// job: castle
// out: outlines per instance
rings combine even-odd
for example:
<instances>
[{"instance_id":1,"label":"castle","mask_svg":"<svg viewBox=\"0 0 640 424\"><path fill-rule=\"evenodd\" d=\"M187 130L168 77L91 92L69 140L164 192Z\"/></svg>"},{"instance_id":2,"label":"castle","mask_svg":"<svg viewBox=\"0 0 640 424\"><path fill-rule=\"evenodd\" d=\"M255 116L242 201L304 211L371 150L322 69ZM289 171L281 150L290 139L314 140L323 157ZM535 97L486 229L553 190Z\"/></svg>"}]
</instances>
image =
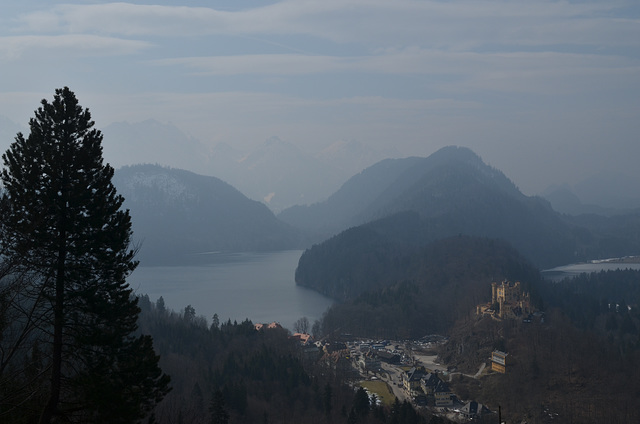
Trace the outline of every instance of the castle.
<instances>
[{"instance_id":1,"label":"castle","mask_svg":"<svg viewBox=\"0 0 640 424\"><path fill-rule=\"evenodd\" d=\"M486 305L477 305L477 315L490 315L496 318L504 319L509 318L516 318L522 316L527 316L533 312L533 308L531 306L529 293L523 292L521 282L510 282L505 280L501 283L494 282L491 284L492 290L492 301Z\"/></svg>"}]
</instances>

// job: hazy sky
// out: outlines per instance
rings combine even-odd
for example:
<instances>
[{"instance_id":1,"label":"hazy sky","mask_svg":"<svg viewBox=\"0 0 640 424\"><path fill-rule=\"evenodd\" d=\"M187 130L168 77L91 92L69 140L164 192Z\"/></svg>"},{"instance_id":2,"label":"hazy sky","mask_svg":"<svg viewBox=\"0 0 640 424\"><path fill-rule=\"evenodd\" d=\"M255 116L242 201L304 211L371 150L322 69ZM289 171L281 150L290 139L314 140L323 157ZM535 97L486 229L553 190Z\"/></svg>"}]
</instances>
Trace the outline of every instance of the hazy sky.
<instances>
[{"instance_id":1,"label":"hazy sky","mask_svg":"<svg viewBox=\"0 0 640 424\"><path fill-rule=\"evenodd\" d=\"M137 122L151 118L172 123L209 146L221 141L244 148L256 145L273 135L312 151L339 140L356 140L378 148L392 144L405 155L428 155L443 146L452 144L471 147L490 164L504 171L527 194L538 192L554 181L572 183L601 170L622 171L640 180L640 3L636 0L566 1L526 0L486 0L418 1L400 0L168 1L121 3L90 1L63 3L40 0L3 1L0 6L0 114L24 126L43 97L51 100L55 88L69 86L101 127L117 121Z\"/></svg>"}]
</instances>

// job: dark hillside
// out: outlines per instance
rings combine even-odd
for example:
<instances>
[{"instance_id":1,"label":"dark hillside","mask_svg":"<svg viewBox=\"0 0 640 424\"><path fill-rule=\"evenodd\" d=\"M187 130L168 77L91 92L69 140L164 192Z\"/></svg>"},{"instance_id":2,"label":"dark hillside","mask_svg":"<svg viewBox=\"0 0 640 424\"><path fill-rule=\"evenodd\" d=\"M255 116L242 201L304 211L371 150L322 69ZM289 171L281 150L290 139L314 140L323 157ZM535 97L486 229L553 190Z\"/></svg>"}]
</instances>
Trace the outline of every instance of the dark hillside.
<instances>
[{"instance_id":1,"label":"dark hillside","mask_svg":"<svg viewBox=\"0 0 640 424\"><path fill-rule=\"evenodd\" d=\"M183 262L195 258L198 253L214 251L253 251L276 250L299 247L301 241L298 231L278 220L264 204L249 199L230 185L214 177L204 176L181 170L151 165L138 165L119 169L114 175L114 183L125 198L125 205L131 212L135 239L141 242L140 259L147 264L154 263Z\"/></svg>"},{"instance_id":2,"label":"dark hillside","mask_svg":"<svg viewBox=\"0 0 640 424\"><path fill-rule=\"evenodd\" d=\"M323 332L328 334L336 330L371 337L400 339L408 337L418 337L434 332L447 332L456 320L469 317L477 304L490 301L490 282L506 279L522 281L530 291L540 279L538 271L507 244L498 240L460 236L439 241L424 247L399 249L393 244L377 245L360 254L355 253L345 260L360 264L348 276L341 280L332 279L325 273L317 277L320 282L324 277L334 282L333 291L325 293L345 301L332 307L323 319Z\"/></svg>"},{"instance_id":3,"label":"dark hillside","mask_svg":"<svg viewBox=\"0 0 640 424\"><path fill-rule=\"evenodd\" d=\"M488 317L460 320L451 328L449 341L440 349L440 359L446 363L456 365L459 372L474 375L495 349L507 352L512 359L505 374L489 373L478 380L460 376L453 378L452 385L456 393L477 399L482 402L502 406L503 416L510 422L519 422L524 418L529 422L574 422L589 423L612 422L637 422L640 418L637 394L640 389L640 309L640 271L630 269L586 274L558 282L538 282L536 292L545 307L544 320L536 318L530 323L514 320L497 321Z\"/></svg>"},{"instance_id":4,"label":"dark hillside","mask_svg":"<svg viewBox=\"0 0 640 424\"><path fill-rule=\"evenodd\" d=\"M608 216L589 214L574 216L565 216L564 219L585 235L581 238L586 241L580 249L584 257L592 259L610 258L640 255L640 212L636 211L631 213Z\"/></svg>"}]
</instances>

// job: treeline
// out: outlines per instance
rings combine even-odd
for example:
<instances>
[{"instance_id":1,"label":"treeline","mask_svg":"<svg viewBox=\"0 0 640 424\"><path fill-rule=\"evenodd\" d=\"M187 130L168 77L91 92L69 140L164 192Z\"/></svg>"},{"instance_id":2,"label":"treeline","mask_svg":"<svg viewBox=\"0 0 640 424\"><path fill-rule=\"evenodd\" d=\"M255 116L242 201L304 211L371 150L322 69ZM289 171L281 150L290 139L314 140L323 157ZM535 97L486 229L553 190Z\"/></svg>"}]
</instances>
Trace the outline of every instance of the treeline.
<instances>
[{"instance_id":1,"label":"treeline","mask_svg":"<svg viewBox=\"0 0 640 424\"><path fill-rule=\"evenodd\" d=\"M615 345L622 353L640 349L640 271L631 269L612 270L580 275L557 283L545 282L540 286L540 292L547 307L560 309L574 325L581 329L592 331L606 339L608 344Z\"/></svg>"},{"instance_id":2,"label":"treeline","mask_svg":"<svg viewBox=\"0 0 640 424\"><path fill-rule=\"evenodd\" d=\"M336 331L352 333L361 336L400 339L410 337L418 337L435 332L447 332L458 319L472 319L477 304L491 300L490 282L506 279L523 282L526 291L533 292L534 301L536 284L540 279L539 272L505 242L492 239L458 236L436 242L424 247L412 247L389 244L366 243L370 247L357 251L334 252L333 260L323 266L321 261L301 258L296 277L308 279L315 272L314 282L330 281L323 292L345 300L328 310L320 325L314 326L324 334L330 334ZM356 232L365 231L362 227L352 230ZM333 274L342 274L341 278Z\"/></svg>"},{"instance_id":3,"label":"treeline","mask_svg":"<svg viewBox=\"0 0 640 424\"><path fill-rule=\"evenodd\" d=\"M252 321L234 322L219 322L215 316L211 324L188 305L180 314L166 309L161 297L157 303L151 302L147 296L142 296L139 301L141 308L140 331L153 335L155 349L159 353L161 366L172 378L172 390L156 408L155 415L158 423L321 423L439 423L437 417L426 417L417 413L410 404L397 403L390 408L379 405L362 390L354 390L347 375L340 374L323 362L319 353L313 357L305 356L299 343L291 338L287 330L280 328L256 330Z\"/></svg>"}]
</instances>

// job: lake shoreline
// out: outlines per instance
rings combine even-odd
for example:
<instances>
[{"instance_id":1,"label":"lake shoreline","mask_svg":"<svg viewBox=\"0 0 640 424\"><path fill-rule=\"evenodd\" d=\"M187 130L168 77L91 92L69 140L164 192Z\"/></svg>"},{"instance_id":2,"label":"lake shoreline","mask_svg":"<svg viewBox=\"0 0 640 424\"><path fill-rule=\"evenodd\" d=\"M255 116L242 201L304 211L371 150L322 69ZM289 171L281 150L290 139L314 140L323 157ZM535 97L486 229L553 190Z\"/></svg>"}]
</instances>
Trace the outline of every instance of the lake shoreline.
<instances>
[{"instance_id":1,"label":"lake shoreline","mask_svg":"<svg viewBox=\"0 0 640 424\"><path fill-rule=\"evenodd\" d=\"M295 272L302 250L287 250L274 252L210 252L198 257L199 261L186 265L140 265L128 279L131 288L139 295L148 295L151 301L155 302L161 295L168 309L180 312L188 305L194 307L198 316L204 316L209 322L215 312L221 321L241 321L248 319L255 323L266 323L277 322L286 328L292 330L294 322L302 317L307 317L311 323L321 318L323 314L335 301L311 289L296 285L294 280Z\"/></svg>"}]
</instances>

